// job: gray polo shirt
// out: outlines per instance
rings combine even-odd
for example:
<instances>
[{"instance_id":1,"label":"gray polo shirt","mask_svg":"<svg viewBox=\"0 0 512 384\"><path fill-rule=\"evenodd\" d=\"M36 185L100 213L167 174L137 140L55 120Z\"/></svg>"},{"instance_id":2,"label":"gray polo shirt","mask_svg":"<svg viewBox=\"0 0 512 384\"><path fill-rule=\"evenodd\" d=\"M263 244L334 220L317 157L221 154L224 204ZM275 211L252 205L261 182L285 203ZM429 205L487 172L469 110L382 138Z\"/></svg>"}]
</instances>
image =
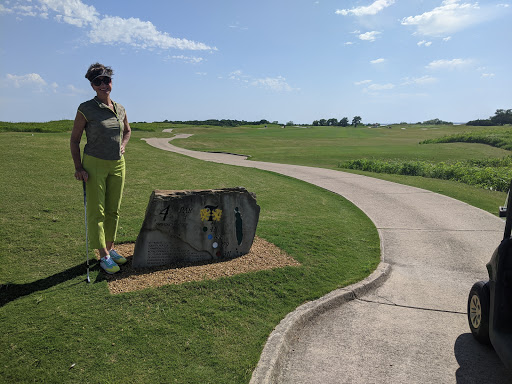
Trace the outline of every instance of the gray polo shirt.
<instances>
[{"instance_id":1,"label":"gray polo shirt","mask_svg":"<svg viewBox=\"0 0 512 384\"><path fill-rule=\"evenodd\" d=\"M78 111L84 116L87 122L85 127L87 142L84 149L84 153L91 156L105 160L117 160L121 159L121 145L124 128L124 121L126 113L123 106L112 101L113 107L113 111L96 97L83 103L78 107Z\"/></svg>"}]
</instances>

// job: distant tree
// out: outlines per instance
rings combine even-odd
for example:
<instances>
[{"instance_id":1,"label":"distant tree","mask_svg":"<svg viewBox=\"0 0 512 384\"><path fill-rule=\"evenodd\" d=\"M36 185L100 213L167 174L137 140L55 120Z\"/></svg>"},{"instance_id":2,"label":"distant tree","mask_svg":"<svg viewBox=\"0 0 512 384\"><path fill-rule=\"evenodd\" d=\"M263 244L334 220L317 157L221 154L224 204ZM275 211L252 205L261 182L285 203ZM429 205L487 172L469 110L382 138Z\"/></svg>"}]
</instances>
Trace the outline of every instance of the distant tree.
<instances>
[{"instance_id":1,"label":"distant tree","mask_svg":"<svg viewBox=\"0 0 512 384\"><path fill-rule=\"evenodd\" d=\"M332 119L327 120L327 125L330 126L336 126L338 124L338 120L335 118L330 118Z\"/></svg>"},{"instance_id":2,"label":"distant tree","mask_svg":"<svg viewBox=\"0 0 512 384\"><path fill-rule=\"evenodd\" d=\"M224 119L220 120L216 119L211 119L207 120L198 121L200 120L182 121L173 121L165 120L164 122L172 123L177 124L200 125L220 126L225 127L234 127L244 125L255 125L268 124L268 121L264 119L259 121L250 122L243 120L236 120Z\"/></svg>"},{"instance_id":3,"label":"distant tree","mask_svg":"<svg viewBox=\"0 0 512 384\"><path fill-rule=\"evenodd\" d=\"M273 121L272 124L276 124L279 125L279 122L277 121Z\"/></svg>"},{"instance_id":4,"label":"distant tree","mask_svg":"<svg viewBox=\"0 0 512 384\"><path fill-rule=\"evenodd\" d=\"M423 122L423 124L428 125L453 125L453 123L451 122L443 121L437 118L429 120Z\"/></svg>"},{"instance_id":5,"label":"distant tree","mask_svg":"<svg viewBox=\"0 0 512 384\"><path fill-rule=\"evenodd\" d=\"M285 124L288 126L293 126L294 124L294 122L293 121L289 121Z\"/></svg>"},{"instance_id":6,"label":"distant tree","mask_svg":"<svg viewBox=\"0 0 512 384\"><path fill-rule=\"evenodd\" d=\"M362 119L360 116L355 116L352 120L352 125L354 125L354 127L357 127L357 124L360 124Z\"/></svg>"},{"instance_id":7,"label":"distant tree","mask_svg":"<svg viewBox=\"0 0 512 384\"><path fill-rule=\"evenodd\" d=\"M325 119L320 119L319 121L319 125L322 126L326 126L327 124L327 120Z\"/></svg>"},{"instance_id":8,"label":"distant tree","mask_svg":"<svg viewBox=\"0 0 512 384\"><path fill-rule=\"evenodd\" d=\"M339 126L345 127L349 125L349 121L347 117L342 117L344 118L340 119L339 124L338 122Z\"/></svg>"},{"instance_id":9,"label":"distant tree","mask_svg":"<svg viewBox=\"0 0 512 384\"><path fill-rule=\"evenodd\" d=\"M319 121L317 120L313 121L313 125L312 123L313 126L318 126L319 125Z\"/></svg>"},{"instance_id":10,"label":"distant tree","mask_svg":"<svg viewBox=\"0 0 512 384\"><path fill-rule=\"evenodd\" d=\"M479 119L471 121L470 121L466 123L466 125L473 126L492 126L495 124L489 119Z\"/></svg>"},{"instance_id":11,"label":"distant tree","mask_svg":"<svg viewBox=\"0 0 512 384\"><path fill-rule=\"evenodd\" d=\"M494 125L497 125L512 124L512 109L505 110L503 109L500 109L496 110L495 115L490 118Z\"/></svg>"}]
</instances>

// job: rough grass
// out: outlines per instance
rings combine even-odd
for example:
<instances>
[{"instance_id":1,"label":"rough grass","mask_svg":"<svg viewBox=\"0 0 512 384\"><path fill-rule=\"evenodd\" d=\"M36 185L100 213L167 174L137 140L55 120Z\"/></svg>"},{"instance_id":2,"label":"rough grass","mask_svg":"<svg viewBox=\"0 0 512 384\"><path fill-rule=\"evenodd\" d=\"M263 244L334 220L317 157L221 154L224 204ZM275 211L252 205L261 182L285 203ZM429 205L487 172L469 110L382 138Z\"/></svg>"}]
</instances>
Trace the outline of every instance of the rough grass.
<instances>
[{"instance_id":1,"label":"rough grass","mask_svg":"<svg viewBox=\"0 0 512 384\"><path fill-rule=\"evenodd\" d=\"M43 133L71 132L73 125L73 120L58 120L60 121L38 122L16 122L18 123L0 121L0 132L20 132ZM156 130L161 130L170 127L170 124L160 123L131 123L130 125L133 131L143 131L152 132Z\"/></svg>"},{"instance_id":2,"label":"rough grass","mask_svg":"<svg viewBox=\"0 0 512 384\"><path fill-rule=\"evenodd\" d=\"M352 169L372 172L413 176L418 176L429 178L451 180L491 190L506 192L510 184L512 177L512 156L499 159L473 160L465 161L458 161L454 163L434 163L423 161L408 161L394 160L388 161L369 159L360 159L342 162L338 164L338 168Z\"/></svg>"},{"instance_id":3,"label":"rough grass","mask_svg":"<svg viewBox=\"0 0 512 384\"><path fill-rule=\"evenodd\" d=\"M491 146L508 150L512 150L512 130L509 125L499 129L496 128L473 132L466 132L425 140L420 143L423 144L450 143L460 142L469 143L479 143L486 144Z\"/></svg>"}]
</instances>

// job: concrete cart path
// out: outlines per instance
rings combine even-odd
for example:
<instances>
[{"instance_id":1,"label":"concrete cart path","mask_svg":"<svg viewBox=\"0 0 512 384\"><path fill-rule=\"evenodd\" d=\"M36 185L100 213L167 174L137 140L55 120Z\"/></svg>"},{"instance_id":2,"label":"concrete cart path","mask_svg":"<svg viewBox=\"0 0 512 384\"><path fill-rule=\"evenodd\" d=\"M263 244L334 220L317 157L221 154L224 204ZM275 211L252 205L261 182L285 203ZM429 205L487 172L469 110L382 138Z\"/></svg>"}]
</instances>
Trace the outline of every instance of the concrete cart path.
<instances>
[{"instance_id":1,"label":"concrete cart path","mask_svg":"<svg viewBox=\"0 0 512 384\"><path fill-rule=\"evenodd\" d=\"M266 346L252 382L281 383L394 383L511 383L512 379L492 349L481 345L474 341L469 331L466 315L467 296L471 287L476 281L488 279L485 266L503 235L504 224L502 220L484 211L448 197L420 189L359 175L312 167L249 161L244 156L190 151L169 144L170 138L160 139L144 139L153 146L207 161L268 170L309 182L343 196L360 208L376 224L381 240L382 261L391 265L391 272L387 280L379 287L358 298L319 314L293 334L292 342L282 349L278 363L264 364L263 360L268 360ZM271 375L261 371L266 369L272 370ZM173 138L184 138L188 135L178 135Z\"/></svg>"}]
</instances>

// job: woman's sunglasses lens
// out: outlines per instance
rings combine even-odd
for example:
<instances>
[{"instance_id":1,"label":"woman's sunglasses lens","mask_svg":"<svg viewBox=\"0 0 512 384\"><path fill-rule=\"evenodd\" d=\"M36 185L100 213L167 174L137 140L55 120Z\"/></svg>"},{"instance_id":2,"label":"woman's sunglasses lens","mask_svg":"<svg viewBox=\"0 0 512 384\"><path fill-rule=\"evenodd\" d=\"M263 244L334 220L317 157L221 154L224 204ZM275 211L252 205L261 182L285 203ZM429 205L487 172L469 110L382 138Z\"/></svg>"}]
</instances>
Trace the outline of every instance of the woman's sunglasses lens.
<instances>
[{"instance_id":1,"label":"woman's sunglasses lens","mask_svg":"<svg viewBox=\"0 0 512 384\"><path fill-rule=\"evenodd\" d=\"M97 86L101 85L102 81L105 84L110 84L111 80L109 77L104 77L101 79L99 78L95 79L92 81L93 85Z\"/></svg>"}]
</instances>

